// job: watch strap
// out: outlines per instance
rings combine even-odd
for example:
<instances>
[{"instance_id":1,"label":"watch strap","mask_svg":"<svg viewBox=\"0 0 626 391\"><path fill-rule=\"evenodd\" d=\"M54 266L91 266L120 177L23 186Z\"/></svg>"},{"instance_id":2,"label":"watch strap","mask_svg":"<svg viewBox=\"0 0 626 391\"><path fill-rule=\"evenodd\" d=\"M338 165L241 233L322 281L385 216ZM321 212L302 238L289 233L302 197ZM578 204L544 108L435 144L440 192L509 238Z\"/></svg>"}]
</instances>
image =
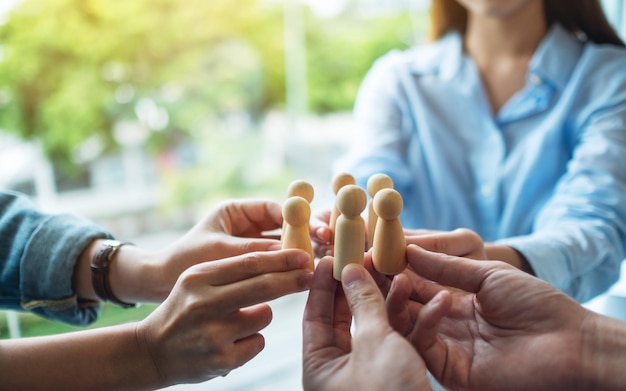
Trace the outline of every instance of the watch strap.
<instances>
[{"instance_id":1,"label":"watch strap","mask_svg":"<svg viewBox=\"0 0 626 391\"><path fill-rule=\"evenodd\" d=\"M100 249L96 253L93 258L90 266L91 270L93 289L99 299L110 302L125 308L135 307L136 303L129 303L121 301L113 294L109 280L109 271L110 265L120 247L133 244L129 242L122 242L115 240L104 240L101 245Z\"/></svg>"}]
</instances>

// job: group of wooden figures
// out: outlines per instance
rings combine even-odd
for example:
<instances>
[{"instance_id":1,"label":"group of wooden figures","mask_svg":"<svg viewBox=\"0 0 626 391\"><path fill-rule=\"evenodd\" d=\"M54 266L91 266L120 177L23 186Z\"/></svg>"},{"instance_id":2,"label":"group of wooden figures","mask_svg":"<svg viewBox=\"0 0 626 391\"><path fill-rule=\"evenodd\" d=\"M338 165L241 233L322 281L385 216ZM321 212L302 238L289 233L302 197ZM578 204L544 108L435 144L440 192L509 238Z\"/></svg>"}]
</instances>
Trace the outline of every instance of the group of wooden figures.
<instances>
[{"instance_id":1,"label":"group of wooden figures","mask_svg":"<svg viewBox=\"0 0 626 391\"><path fill-rule=\"evenodd\" d=\"M403 207L402 196L394 189L392 180L386 174L375 174L367 181L367 192L370 196L369 201L365 190L358 186L352 174L343 173L335 177L332 184L332 189L336 196L334 207L329 218L329 227L332 233L331 242L333 248L334 264L333 272L335 280L340 280L343 268L350 263L363 264L365 252L371 248L373 266L378 272L388 275L399 274L406 266L406 242L399 216ZM286 200L282 210L284 221L281 239L283 248L301 248L314 256L309 230L309 225L311 214L311 203L314 196L314 190L311 184L302 180L296 180L290 184ZM367 206L367 232L365 220L362 215Z\"/></svg>"}]
</instances>

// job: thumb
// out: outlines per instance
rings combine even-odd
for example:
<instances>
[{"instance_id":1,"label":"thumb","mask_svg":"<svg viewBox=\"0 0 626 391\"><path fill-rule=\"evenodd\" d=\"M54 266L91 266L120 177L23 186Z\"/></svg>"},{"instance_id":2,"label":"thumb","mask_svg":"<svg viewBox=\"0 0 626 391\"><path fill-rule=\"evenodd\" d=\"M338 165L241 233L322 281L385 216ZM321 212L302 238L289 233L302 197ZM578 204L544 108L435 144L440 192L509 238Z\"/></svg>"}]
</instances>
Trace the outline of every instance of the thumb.
<instances>
[{"instance_id":1,"label":"thumb","mask_svg":"<svg viewBox=\"0 0 626 391\"><path fill-rule=\"evenodd\" d=\"M373 279L364 267L358 264L349 264L342 270L342 283L344 292L351 311L353 315L358 328L369 325L374 326L381 326L389 323L387 318L387 314L383 297L376 284Z\"/></svg>"}]
</instances>

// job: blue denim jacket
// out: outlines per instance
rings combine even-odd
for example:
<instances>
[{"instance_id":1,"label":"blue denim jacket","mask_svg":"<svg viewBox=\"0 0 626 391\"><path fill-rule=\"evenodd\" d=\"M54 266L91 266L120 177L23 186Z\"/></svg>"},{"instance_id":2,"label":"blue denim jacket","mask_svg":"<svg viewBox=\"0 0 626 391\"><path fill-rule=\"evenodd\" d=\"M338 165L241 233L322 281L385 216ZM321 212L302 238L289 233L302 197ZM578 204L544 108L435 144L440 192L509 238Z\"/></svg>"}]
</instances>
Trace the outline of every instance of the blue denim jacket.
<instances>
[{"instance_id":1,"label":"blue denim jacket","mask_svg":"<svg viewBox=\"0 0 626 391\"><path fill-rule=\"evenodd\" d=\"M101 227L85 219L70 214L52 215L43 213L27 198L20 194L9 192L0 192L0 308L33 312L43 317L76 325L85 325L96 320L100 306L95 302L81 303L72 288L72 277L75 264L81 253L92 240L99 238L110 238L111 234Z\"/></svg>"}]
</instances>

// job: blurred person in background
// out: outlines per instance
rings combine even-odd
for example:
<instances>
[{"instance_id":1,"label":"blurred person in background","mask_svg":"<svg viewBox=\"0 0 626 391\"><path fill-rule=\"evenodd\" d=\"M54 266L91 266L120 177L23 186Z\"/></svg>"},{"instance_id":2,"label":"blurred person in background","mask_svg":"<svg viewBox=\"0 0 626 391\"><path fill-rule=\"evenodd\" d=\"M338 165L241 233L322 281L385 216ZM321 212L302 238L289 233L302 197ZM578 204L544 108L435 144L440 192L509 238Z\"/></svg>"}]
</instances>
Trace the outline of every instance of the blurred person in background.
<instances>
[{"instance_id":1,"label":"blurred person in background","mask_svg":"<svg viewBox=\"0 0 626 391\"><path fill-rule=\"evenodd\" d=\"M403 226L408 229L447 230L466 228L477 233L484 242L484 257L503 260L556 286L582 303L607 290L619 278L619 268L626 251L626 172L623 161L626 150L626 48L607 21L598 0L562 1L550 0L433 0L431 7L432 42L406 51L394 51L377 60L363 82L353 111L359 128L351 152L336 163L336 171L353 173L359 185L364 186L371 174L387 173L404 199ZM329 213L321 213L311 232L317 243L318 254L327 252L330 234L326 226Z\"/></svg>"}]
</instances>

